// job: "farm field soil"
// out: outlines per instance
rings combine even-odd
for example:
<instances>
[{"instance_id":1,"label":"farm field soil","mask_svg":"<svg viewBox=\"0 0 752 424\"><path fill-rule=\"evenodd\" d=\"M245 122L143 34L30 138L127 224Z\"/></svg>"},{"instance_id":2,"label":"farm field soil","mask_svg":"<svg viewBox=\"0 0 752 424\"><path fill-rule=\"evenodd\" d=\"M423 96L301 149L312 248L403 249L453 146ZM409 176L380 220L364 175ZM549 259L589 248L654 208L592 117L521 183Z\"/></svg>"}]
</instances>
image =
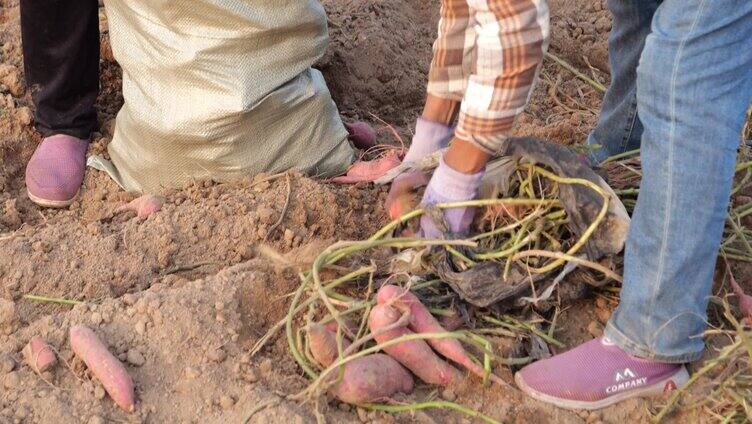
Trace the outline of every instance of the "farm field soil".
<instances>
[{"instance_id":1,"label":"farm field soil","mask_svg":"<svg viewBox=\"0 0 752 424\"><path fill-rule=\"evenodd\" d=\"M24 82L17 0L0 0L0 423L98 423L121 422L168 423L240 423L255 409L251 422L315 423L312 407L285 398L304 389L308 382L289 355L285 338L280 335L253 359L247 351L271 326L285 316L290 294L298 285L297 271L309 266L317 254L334 241L365 239L388 221L383 209L387 189L370 185L338 186L299 175L265 181L262 175L231 183L199 181L161 193L166 200L163 210L145 219L116 209L136 196L121 191L105 174L89 169L79 199L67 210L39 209L27 199L23 178L24 167L40 138L33 128L33 106ZM329 16L331 42L327 53L316 66L321 69L345 120L365 119L373 123L383 141L392 140L390 131L380 120L391 123L406 141L422 105L439 8L439 0L322 0ZM515 134L545 138L564 144L582 143L597 118L601 94L552 62L547 60L530 106L518 123ZM526 398L518 391L472 384L456 392L439 394L502 421L520 423L645 422L654 402L634 400L597 412L579 413L559 410ZM552 0L552 52L607 86L608 82L607 37L611 19L601 0ZM131 415L118 409L70 350L67 331L75 323L91 326L126 364L135 382L138 406ZM89 154L104 153L110 138L113 120L122 103L120 69L112 60L106 26L102 23L101 93L97 103L99 127ZM569 348L598 334L615 304L589 297L562 313L557 336ZM433 410L393 415L367 411L330 401L324 412L329 422L420 423L463 423L472 421L455 413ZM22 362L20 351L33 335L43 336L58 352L62 361L54 371L38 375ZM23 298L26 293L87 302L76 306L32 302ZM280 227L275 226L287 197L288 183L292 198ZM415 396L426 397L431 388L419 388ZM750 270L740 268L746 285ZM502 369L501 376L511 382L511 373ZM279 257L271 259L268 250L279 252Z\"/></svg>"}]
</instances>

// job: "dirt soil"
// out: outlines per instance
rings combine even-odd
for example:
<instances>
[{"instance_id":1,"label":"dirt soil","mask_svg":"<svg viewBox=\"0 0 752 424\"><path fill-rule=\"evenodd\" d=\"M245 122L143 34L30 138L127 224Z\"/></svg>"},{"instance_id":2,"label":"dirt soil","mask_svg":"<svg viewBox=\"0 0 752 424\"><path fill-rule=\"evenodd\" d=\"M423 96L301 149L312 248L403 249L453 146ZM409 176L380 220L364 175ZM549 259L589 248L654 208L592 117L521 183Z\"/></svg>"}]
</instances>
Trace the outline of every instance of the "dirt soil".
<instances>
[{"instance_id":1,"label":"dirt soil","mask_svg":"<svg viewBox=\"0 0 752 424\"><path fill-rule=\"evenodd\" d=\"M24 84L17 0L0 0L0 319L0 423L84 422L207 423L241 422L255 409L251 422L314 423L311 406L284 399L304 388L307 380L288 355L284 338L278 337L254 359L247 350L285 313L289 294L297 286L296 270L306 266L322 249L335 240L364 239L387 221L382 207L386 189L365 185L340 187L298 175L263 182L263 175L232 183L198 182L162 193L167 201L162 211L145 219L115 210L135 196L123 192L101 172L88 170L80 198L67 210L42 210L27 200L23 179L24 167L40 138L33 128L33 104ZM386 142L390 132L374 117L387 121L408 138L422 104L439 8L439 0L322 0L329 15L331 41L329 50L319 65L345 118L373 121ZM596 120L601 97L598 92L547 60L529 108L515 131L569 144L582 142ZM611 21L602 1L553 0L552 51L603 84L608 84L607 37ZM524 397L517 390L476 386L441 395L507 422L613 423L646 421L650 402L635 400L594 413L560 411ZM132 415L119 410L68 347L67 329L80 322L90 326L127 365L137 387L138 408ZM102 30L101 94L97 104L100 127L89 153L103 153L111 135L112 120L122 104L120 71L111 54L104 24ZM558 338L571 347L598 334L616 303L593 295L563 313ZM366 411L330 401L326 414L330 422L471 422L458 415L436 410L394 415ZM61 364L53 371L38 375L22 362L20 351L34 334L44 337L60 354ZM32 302L23 298L26 293L87 302L75 307ZM291 192L290 205L280 226L274 228L286 201L289 183ZM271 259L265 245L282 255ZM499 370L510 383L511 372Z\"/></svg>"}]
</instances>

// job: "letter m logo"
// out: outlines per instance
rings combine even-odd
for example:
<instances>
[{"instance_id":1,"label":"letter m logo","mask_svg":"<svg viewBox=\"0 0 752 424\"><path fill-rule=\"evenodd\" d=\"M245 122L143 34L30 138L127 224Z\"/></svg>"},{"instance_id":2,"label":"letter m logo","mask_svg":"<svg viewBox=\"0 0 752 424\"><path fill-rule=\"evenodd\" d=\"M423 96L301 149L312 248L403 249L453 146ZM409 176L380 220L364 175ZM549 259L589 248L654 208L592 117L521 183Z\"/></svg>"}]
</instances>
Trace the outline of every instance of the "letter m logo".
<instances>
[{"instance_id":1,"label":"letter m logo","mask_svg":"<svg viewBox=\"0 0 752 424\"><path fill-rule=\"evenodd\" d=\"M628 368L627 368L622 372L617 372L615 378L615 382L619 382L623 380L632 379L636 377L636 376L633 371Z\"/></svg>"}]
</instances>

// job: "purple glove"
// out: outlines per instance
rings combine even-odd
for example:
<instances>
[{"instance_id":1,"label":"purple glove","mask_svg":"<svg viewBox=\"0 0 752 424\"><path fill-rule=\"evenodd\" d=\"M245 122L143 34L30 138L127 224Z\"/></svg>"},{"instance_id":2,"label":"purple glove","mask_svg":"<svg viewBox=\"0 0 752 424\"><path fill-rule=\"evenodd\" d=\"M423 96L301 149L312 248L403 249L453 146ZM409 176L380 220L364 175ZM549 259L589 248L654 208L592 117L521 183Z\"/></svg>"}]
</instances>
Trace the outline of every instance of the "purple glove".
<instances>
[{"instance_id":1,"label":"purple glove","mask_svg":"<svg viewBox=\"0 0 752 424\"><path fill-rule=\"evenodd\" d=\"M447 146L454 134L454 128L435 122L419 118L416 125L416 130L409 149L403 161L408 162L416 162L433 153ZM416 188L427 183L428 179L425 175L419 172L410 172L399 175L393 182L386 201L387 210L391 218L395 219L412 209L415 201L410 201Z\"/></svg>"},{"instance_id":2,"label":"purple glove","mask_svg":"<svg viewBox=\"0 0 752 424\"><path fill-rule=\"evenodd\" d=\"M442 158L427 187L423 198L422 205L434 205L442 203L449 203L467 201L477 198L478 192L485 169L475 174L464 174L449 167ZM443 216L450 233L463 235L468 232L476 211L475 207L468 208L443 209ZM421 216L421 237L436 239L444 236L441 226L436 223L429 212Z\"/></svg>"},{"instance_id":3,"label":"purple glove","mask_svg":"<svg viewBox=\"0 0 752 424\"><path fill-rule=\"evenodd\" d=\"M422 118L418 118L414 135L409 149L404 158L404 162L416 162L433 153L448 146L449 142L454 134L454 127L431 121Z\"/></svg>"}]
</instances>

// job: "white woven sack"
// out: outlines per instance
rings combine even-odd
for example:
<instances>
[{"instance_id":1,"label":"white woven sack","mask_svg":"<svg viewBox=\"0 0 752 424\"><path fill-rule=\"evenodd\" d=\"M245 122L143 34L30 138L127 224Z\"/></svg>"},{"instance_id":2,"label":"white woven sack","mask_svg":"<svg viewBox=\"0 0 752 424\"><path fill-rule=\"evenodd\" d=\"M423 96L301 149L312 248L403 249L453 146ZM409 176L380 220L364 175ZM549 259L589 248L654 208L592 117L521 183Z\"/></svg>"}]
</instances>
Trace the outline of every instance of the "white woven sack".
<instances>
[{"instance_id":1,"label":"white woven sack","mask_svg":"<svg viewBox=\"0 0 752 424\"><path fill-rule=\"evenodd\" d=\"M106 171L126 190L155 192L196 179L228 180L263 172L277 172L290 169L325 177L343 173L355 157L346 133L321 73L310 67L324 53L328 38L325 12L317 0L201 0L179 1L157 0L105 0L112 50L123 71L123 106L118 114L113 139L107 149L113 163L95 157L89 164Z\"/></svg>"}]
</instances>

